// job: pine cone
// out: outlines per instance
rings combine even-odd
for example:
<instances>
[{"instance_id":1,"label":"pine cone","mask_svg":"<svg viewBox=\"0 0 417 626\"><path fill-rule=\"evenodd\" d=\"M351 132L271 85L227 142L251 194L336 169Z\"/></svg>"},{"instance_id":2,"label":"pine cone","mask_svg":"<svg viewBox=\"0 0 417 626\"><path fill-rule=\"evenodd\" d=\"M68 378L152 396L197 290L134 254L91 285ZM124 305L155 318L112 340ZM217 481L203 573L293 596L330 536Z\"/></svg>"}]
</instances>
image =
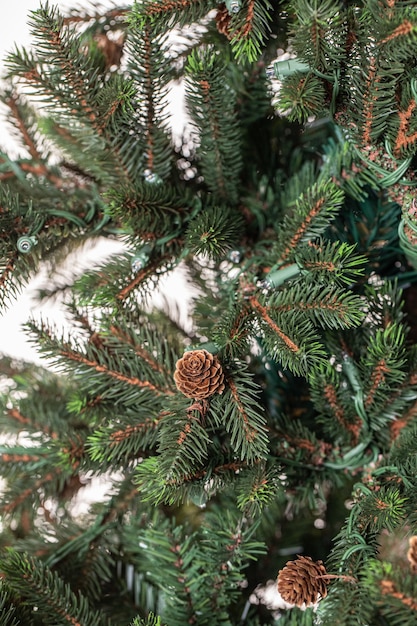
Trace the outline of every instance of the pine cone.
<instances>
[{"instance_id":1,"label":"pine cone","mask_svg":"<svg viewBox=\"0 0 417 626\"><path fill-rule=\"evenodd\" d=\"M174 379L177 387L186 397L200 399L204 399L210 397L216 392L221 394L225 388L224 381L224 376L221 365L216 356L205 350L202 349L186 352L182 358L177 361Z\"/></svg>"},{"instance_id":2,"label":"pine cone","mask_svg":"<svg viewBox=\"0 0 417 626\"><path fill-rule=\"evenodd\" d=\"M230 25L231 17L225 3L219 5L215 19L217 29L221 34L225 35L228 39L232 39L232 34L230 30Z\"/></svg>"},{"instance_id":3,"label":"pine cone","mask_svg":"<svg viewBox=\"0 0 417 626\"><path fill-rule=\"evenodd\" d=\"M407 558L410 564L410 568L413 573L417 574L417 535L416 537L415 535L410 537L409 542L409 549L407 553Z\"/></svg>"},{"instance_id":4,"label":"pine cone","mask_svg":"<svg viewBox=\"0 0 417 626\"><path fill-rule=\"evenodd\" d=\"M301 607L304 603L308 606L316 603L319 599L324 598L327 594L327 588L325 579L317 577L327 576L327 572L321 560L314 562L311 557L297 556L298 560L288 561L283 569L279 571L277 584L278 590L285 602Z\"/></svg>"}]
</instances>

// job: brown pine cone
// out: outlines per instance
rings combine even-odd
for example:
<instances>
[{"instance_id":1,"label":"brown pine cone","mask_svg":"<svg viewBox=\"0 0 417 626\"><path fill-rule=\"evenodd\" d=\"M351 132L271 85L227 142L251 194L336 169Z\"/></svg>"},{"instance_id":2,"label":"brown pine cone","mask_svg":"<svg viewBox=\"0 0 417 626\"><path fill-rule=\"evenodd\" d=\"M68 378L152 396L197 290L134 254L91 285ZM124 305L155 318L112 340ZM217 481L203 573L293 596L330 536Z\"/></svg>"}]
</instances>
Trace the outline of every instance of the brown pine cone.
<instances>
[{"instance_id":1,"label":"brown pine cone","mask_svg":"<svg viewBox=\"0 0 417 626\"><path fill-rule=\"evenodd\" d=\"M231 17L225 3L219 5L215 19L217 29L220 33L224 35L229 39L231 39L233 35L230 30L230 25Z\"/></svg>"},{"instance_id":2,"label":"brown pine cone","mask_svg":"<svg viewBox=\"0 0 417 626\"><path fill-rule=\"evenodd\" d=\"M198 399L204 399L209 397L216 393L221 394L225 388L224 381L224 376L221 365L216 356L203 349L186 352L182 358L177 361L174 375L174 379L177 387L186 397Z\"/></svg>"},{"instance_id":3,"label":"brown pine cone","mask_svg":"<svg viewBox=\"0 0 417 626\"><path fill-rule=\"evenodd\" d=\"M410 537L409 542L409 549L407 553L407 558L409 562L411 571L417 574L417 536L415 535Z\"/></svg>"},{"instance_id":4,"label":"brown pine cone","mask_svg":"<svg viewBox=\"0 0 417 626\"><path fill-rule=\"evenodd\" d=\"M278 574L277 588L284 601L300 607L304 604L308 606L316 603L319 599L324 598L327 594L327 586L324 578L318 578L328 575L322 561L318 561L314 562L310 557L298 556L296 560L287 562L285 566Z\"/></svg>"}]
</instances>

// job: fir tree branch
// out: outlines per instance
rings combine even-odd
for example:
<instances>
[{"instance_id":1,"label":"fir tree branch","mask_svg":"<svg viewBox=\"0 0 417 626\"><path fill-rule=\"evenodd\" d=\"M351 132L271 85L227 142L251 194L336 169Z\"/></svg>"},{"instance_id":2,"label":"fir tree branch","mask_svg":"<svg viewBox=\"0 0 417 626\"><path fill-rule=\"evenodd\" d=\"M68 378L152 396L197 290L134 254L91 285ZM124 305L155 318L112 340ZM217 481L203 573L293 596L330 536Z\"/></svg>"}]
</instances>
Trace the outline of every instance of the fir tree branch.
<instances>
[{"instance_id":1,"label":"fir tree branch","mask_svg":"<svg viewBox=\"0 0 417 626\"><path fill-rule=\"evenodd\" d=\"M7 555L2 557L0 561L0 566L10 587L20 596L33 606L38 608L40 615L44 615L46 624L49 620L48 616L52 610L64 624L70 624L74 626L106 626L110 623L97 611L93 610L86 599L78 593L78 597L59 576L44 565L41 560L9 550Z\"/></svg>"},{"instance_id":2,"label":"fir tree branch","mask_svg":"<svg viewBox=\"0 0 417 626\"><path fill-rule=\"evenodd\" d=\"M279 263L284 265L293 260L295 254L300 245L320 235L328 226L330 221L338 211L343 201L344 193L334 183L328 180L322 180L306 190L295 200L294 212L291 218L287 215L282 223L275 248Z\"/></svg>"},{"instance_id":3,"label":"fir tree branch","mask_svg":"<svg viewBox=\"0 0 417 626\"><path fill-rule=\"evenodd\" d=\"M328 403L333 416L340 426L351 435L352 445L354 446L358 444L362 425L362 423L359 416L355 416L353 421L347 418L345 409L338 397L337 389L331 383L327 383L324 387L324 397Z\"/></svg>"},{"instance_id":4,"label":"fir tree branch","mask_svg":"<svg viewBox=\"0 0 417 626\"><path fill-rule=\"evenodd\" d=\"M260 316L272 331L274 333L282 340L285 345L291 352L296 353L300 350L300 346L291 339L288 335L284 333L274 321L269 314L269 308L261 304L258 299L255 295L249 297L249 301L252 307Z\"/></svg>"},{"instance_id":5,"label":"fir tree branch","mask_svg":"<svg viewBox=\"0 0 417 626\"><path fill-rule=\"evenodd\" d=\"M147 380L141 380L136 377L128 376L118 371L113 370L95 360L87 358L86 356L73 350L69 344L60 350L60 355L67 359L84 365L88 368L91 368L98 372L114 378L121 382L143 389L148 389L158 395L173 395L173 391L169 389L161 389Z\"/></svg>"},{"instance_id":6,"label":"fir tree branch","mask_svg":"<svg viewBox=\"0 0 417 626\"><path fill-rule=\"evenodd\" d=\"M417 140L417 130L408 134L410 122L417 103L413 98L405 110L398 111L399 125L397 135L394 146L394 155L398 157L405 151L409 149Z\"/></svg>"},{"instance_id":7,"label":"fir tree branch","mask_svg":"<svg viewBox=\"0 0 417 626\"><path fill-rule=\"evenodd\" d=\"M157 19L162 23L170 18L182 26L188 23L197 22L207 14L209 10L214 8L218 3L214 0L146 0L139 5L135 5L133 11L133 18L137 19L142 26L145 19L153 20Z\"/></svg>"},{"instance_id":8,"label":"fir tree branch","mask_svg":"<svg viewBox=\"0 0 417 626\"><path fill-rule=\"evenodd\" d=\"M236 96L230 86L229 92L225 98L225 87L228 83L229 78L226 73L226 67L223 60L215 55L210 47L203 51L194 50L187 61L186 103L195 126L199 131L201 146L200 152L201 168L205 183L210 191L217 196L220 202L228 202L232 204L236 204L238 197L239 174L242 168L242 160L239 127L236 110Z\"/></svg>"},{"instance_id":9,"label":"fir tree branch","mask_svg":"<svg viewBox=\"0 0 417 626\"><path fill-rule=\"evenodd\" d=\"M44 474L29 487L21 491L21 493L16 497L3 505L2 508L5 514L10 514L15 512L21 505L26 504L25 500L32 500L37 491L41 488L51 484L62 472L56 468L52 471Z\"/></svg>"},{"instance_id":10,"label":"fir tree branch","mask_svg":"<svg viewBox=\"0 0 417 626\"><path fill-rule=\"evenodd\" d=\"M151 261L141 270L121 289L117 292L116 297L117 301L123 302L133 295L136 289L146 281L150 277L154 276L156 270L160 269L166 262L172 259L172 253L168 252L160 257L156 257L153 261Z\"/></svg>"},{"instance_id":11,"label":"fir tree branch","mask_svg":"<svg viewBox=\"0 0 417 626\"><path fill-rule=\"evenodd\" d=\"M271 18L270 14L272 7L269 0L247 0L241 10L232 16L229 29L230 31L229 37L231 41L231 47L237 61L247 60L253 63L261 54L262 46L270 29L269 22Z\"/></svg>"}]
</instances>

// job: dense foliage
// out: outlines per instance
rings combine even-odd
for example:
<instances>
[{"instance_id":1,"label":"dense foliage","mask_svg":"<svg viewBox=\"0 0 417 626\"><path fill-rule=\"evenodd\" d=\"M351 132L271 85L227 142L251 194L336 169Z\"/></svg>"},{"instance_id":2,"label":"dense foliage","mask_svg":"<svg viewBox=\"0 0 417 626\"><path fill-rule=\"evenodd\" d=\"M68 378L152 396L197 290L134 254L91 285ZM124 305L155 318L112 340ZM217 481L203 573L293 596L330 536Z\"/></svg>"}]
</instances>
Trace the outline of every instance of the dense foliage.
<instances>
[{"instance_id":1,"label":"dense foliage","mask_svg":"<svg viewBox=\"0 0 417 626\"><path fill-rule=\"evenodd\" d=\"M60 330L47 318L29 320L25 331L45 360L45 368L4 356L1 362L1 448L0 621L2 625L163 626L217 626L415 624L417 616L417 556L406 542L417 533L417 431L416 208L414 195L417 142L417 14L414 2L395 0L291 0L139 0L131 4L83 7L64 14L46 2L30 15L33 48L17 48L7 56L2 100L21 151L17 158L0 152L0 305L4 311L39 269L48 273L48 284L39 293L40 302L55 300L66 312L69 327ZM288 606L275 590L278 571L301 553L324 563L326 592L309 606ZM74 263L90 247L109 244L108 257L80 271ZM183 131L176 131L172 112L183 108Z\"/></svg>"}]
</instances>

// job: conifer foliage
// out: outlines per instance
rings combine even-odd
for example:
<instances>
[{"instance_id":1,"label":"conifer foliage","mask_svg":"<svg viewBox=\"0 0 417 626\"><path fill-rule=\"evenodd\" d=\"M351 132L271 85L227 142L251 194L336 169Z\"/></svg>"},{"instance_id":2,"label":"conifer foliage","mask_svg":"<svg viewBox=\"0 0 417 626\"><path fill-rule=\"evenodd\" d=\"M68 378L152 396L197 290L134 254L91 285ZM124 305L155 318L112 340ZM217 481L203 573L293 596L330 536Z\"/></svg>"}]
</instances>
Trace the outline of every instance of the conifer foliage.
<instances>
[{"instance_id":1,"label":"conifer foliage","mask_svg":"<svg viewBox=\"0 0 417 626\"><path fill-rule=\"evenodd\" d=\"M29 319L25 331L44 360L44 367L5 356L1 360L0 623L6 626L74 625L87 626L218 626L416 624L417 616L415 538L417 534L417 349L416 345L417 207L415 200L417 145L417 10L408 0L225 0L140 0L108 6L93 4L65 12L45 1L29 16L33 47L16 47L7 55L1 97L10 127L21 148L18 156L0 152L0 305L3 313L40 269L49 276L39 301L58 301L69 322L62 330L47 316ZM71 259L98 243L116 251L80 271ZM174 133L172 93L179 86L184 99L184 130ZM153 297L166 277L186 277L186 293L176 288L157 301Z\"/></svg>"}]
</instances>

